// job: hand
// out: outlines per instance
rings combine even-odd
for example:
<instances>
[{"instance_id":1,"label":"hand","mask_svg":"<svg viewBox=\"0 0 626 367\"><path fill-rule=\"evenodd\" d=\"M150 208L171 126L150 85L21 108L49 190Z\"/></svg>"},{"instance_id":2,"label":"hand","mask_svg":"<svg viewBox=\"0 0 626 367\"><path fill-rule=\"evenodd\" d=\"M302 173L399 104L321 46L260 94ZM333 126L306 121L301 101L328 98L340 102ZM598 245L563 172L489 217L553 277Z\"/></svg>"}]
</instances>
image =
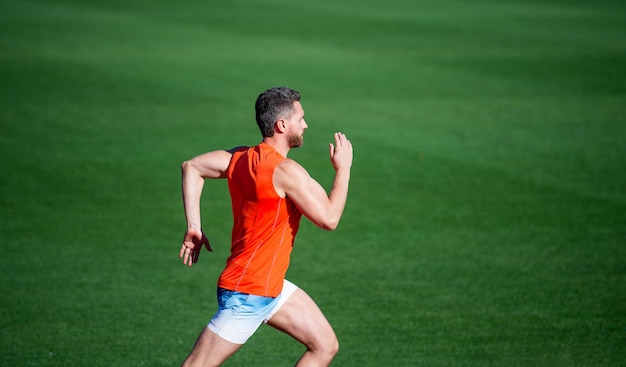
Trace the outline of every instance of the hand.
<instances>
[{"instance_id":1,"label":"hand","mask_svg":"<svg viewBox=\"0 0 626 367\"><path fill-rule=\"evenodd\" d=\"M200 251L203 245L207 248L207 250L212 252L212 249L209 243L208 239L203 232L195 230L190 229L186 232L179 254L179 258L183 258L183 264L190 266L197 262L199 257Z\"/></svg>"},{"instance_id":2,"label":"hand","mask_svg":"<svg viewBox=\"0 0 626 367\"><path fill-rule=\"evenodd\" d=\"M334 134L335 145L329 143L330 153L330 158L334 168L337 170L341 168L349 169L352 165L353 151L352 144L343 133L338 132Z\"/></svg>"}]
</instances>

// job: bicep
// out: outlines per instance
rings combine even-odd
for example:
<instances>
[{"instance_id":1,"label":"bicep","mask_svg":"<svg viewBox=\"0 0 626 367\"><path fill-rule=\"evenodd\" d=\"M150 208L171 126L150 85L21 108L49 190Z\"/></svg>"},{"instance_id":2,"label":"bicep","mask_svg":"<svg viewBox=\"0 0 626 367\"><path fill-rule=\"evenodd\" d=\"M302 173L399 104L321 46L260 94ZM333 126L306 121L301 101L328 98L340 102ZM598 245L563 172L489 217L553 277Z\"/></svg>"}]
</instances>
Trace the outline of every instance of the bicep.
<instances>
[{"instance_id":1,"label":"bicep","mask_svg":"<svg viewBox=\"0 0 626 367\"><path fill-rule=\"evenodd\" d=\"M198 175L204 178L224 178L231 159L233 150L216 150L195 157L183 163L183 169L192 169L196 171Z\"/></svg>"},{"instance_id":2,"label":"bicep","mask_svg":"<svg viewBox=\"0 0 626 367\"><path fill-rule=\"evenodd\" d=\"M317 225L321 227L329 207L329 199L327 194L321 185L309 175L307 171L295 162L291 164L281 167L275 176L277 185L278 192L290 198L307 218Z\"/></svg>"}]
</instances>

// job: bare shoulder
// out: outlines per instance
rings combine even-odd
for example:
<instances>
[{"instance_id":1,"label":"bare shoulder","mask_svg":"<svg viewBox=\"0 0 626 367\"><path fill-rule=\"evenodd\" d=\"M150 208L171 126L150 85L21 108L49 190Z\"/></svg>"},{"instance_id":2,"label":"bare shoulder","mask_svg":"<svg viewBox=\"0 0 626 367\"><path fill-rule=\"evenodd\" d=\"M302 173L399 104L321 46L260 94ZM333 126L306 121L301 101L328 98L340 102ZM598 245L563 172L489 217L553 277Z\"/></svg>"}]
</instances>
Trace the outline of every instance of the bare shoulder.
<instances>
[{"instance_id":1,"label":"bare shoulder","mask_svg":"<svg viewBox=\"0 0 626 367\"><path fill-rule=\"evenodd\" d=\"M305 168L300 164L294 160L287 158L278 164L275 171L281 176L287 178L297 178L302 175L309 176L309 175Z\"/></svg>"},{"instance_id":2,"label":"bare shoulder","mask_svg":"<svg viewBox=\"0 0 626 367\"><path fill-rule=\"evenodd\" d=\"M280 196L284 196L286 191L291 191L292 188L300 186L310 179L310 176L304 167L294 160L287 158L277 165L273 174L273 181L275 189Z\"/></svg>"}]
</instances>

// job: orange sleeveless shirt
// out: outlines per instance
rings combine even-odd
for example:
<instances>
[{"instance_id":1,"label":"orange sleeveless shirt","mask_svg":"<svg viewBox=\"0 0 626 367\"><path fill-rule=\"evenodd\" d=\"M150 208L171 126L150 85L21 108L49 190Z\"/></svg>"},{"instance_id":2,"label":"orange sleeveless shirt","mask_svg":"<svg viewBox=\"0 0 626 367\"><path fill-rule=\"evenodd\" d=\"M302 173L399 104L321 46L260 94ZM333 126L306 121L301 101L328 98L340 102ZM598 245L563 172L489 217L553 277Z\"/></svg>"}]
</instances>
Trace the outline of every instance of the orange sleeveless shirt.
<instances>
[{"instance_id":1,"label":"orange sleeveless shirt","mask_svg":"<svg viewBox=\"0 0 626 367\"><path fill-rule=\"evenodd\" d=\"M290 259L291 252L302 214L289 197L281 198L273 188L273 173L276 166L286 158L265 142L257 146L243 149L234 153L227 171L228 185L231 196L234 223L232 233L231 255L227 260L227 264L218 281L218 286L230 290L268 297L275 297L280 294Z\"/></svg>"}]
</instances>

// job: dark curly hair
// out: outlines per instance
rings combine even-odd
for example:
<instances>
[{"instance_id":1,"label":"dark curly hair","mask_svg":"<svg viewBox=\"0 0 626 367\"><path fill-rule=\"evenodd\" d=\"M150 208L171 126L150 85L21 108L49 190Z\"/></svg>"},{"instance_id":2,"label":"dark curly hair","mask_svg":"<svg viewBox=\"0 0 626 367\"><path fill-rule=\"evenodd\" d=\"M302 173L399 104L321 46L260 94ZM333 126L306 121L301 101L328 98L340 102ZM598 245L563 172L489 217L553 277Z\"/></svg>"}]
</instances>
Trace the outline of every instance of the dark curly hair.
<instances>
[{"instance_id":1,"label":"dark curly hair","mask_svg":"<svg viewBox=\"0 0 626 367\"><path fill-rule=\"evenodd\" d=\"M277 120L281 118L288 117L294 112L293 103L300 100L300 92L286 87L275 87L267 90L260 94L257 99L255 105L256 117L256 121L261 131L263 137L270 137L274 135L275 131L274 127Z\"/></svg>"}]
</instances>

